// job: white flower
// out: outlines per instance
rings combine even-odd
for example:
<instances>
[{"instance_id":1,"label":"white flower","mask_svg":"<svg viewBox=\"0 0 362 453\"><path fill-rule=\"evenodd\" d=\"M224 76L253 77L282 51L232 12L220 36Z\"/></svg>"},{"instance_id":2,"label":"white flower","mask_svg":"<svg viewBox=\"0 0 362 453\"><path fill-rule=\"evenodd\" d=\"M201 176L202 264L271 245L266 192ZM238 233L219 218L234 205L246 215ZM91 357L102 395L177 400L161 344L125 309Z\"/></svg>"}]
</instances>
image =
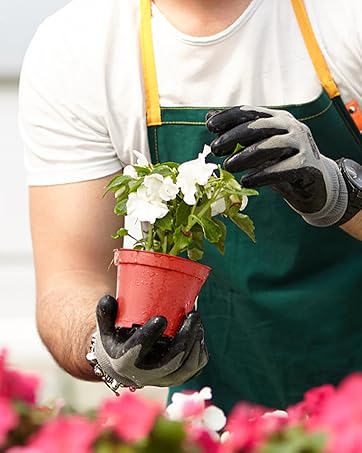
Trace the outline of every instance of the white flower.
<instances>
[{"instance_id":1,"label":"white flower","mask_svg":"<svg viewBox=\"0 0 362 453\"><path fill-rule=\"evenodd\" d=\"M226 208L225 198L220 198L215 201L215 202L211 204L211 215L212 217L220 214L224 212Z\"/></svg>"},{"instance_id":2,"label":"white flower","mask_svg":"<svg viewBox=\"0 0 362 453\"><path fill-rule=\"evenodd\" d=\"M226 422L226 418L223 411L219 408L214 405L209 405L205 410L202 418L203 424L208 430L213 431L220 431L224 427Z\"/></svg>"},{"instance_id":3,"label":"white flower","mask_svg":"<svg viewBox=\"0 0 362 453\"><path fill-rule=\"evenodd\" d=\"M178 168L177 184L181 189L181 190L184 195L184 201L189 205L194 205L196 202L195 196L197 189L196 183L203 186L207 183L209 178L217 167L217 165L212 163L206 163L205 159L208 154L210 154L211 150L209 146L205 145L202 153L200 153L196 159L182 163Z\"/></svg>"},{"instance_id":4,"label":"white flower","mask_svg":"<svg viewBox=\"0 0 362 453\"><path fill-rule=\"evenodd\" d=\"M133 150L133 154L137 157L137 165L141 166L145 166L149 165L150 162L147 159L142 153L136 150Z\"/></svg>"},{"instance_id":5,"label":"white flower","mask_svg":"<svg viewBox=\"0 0 362 453\"><path fill-rule=\"evenodd\" d=\"M147 192L144 187L140 187L136 192L130 193L127 203L127 214L135 217L142 222L148 222L154 224L156 219L165 217L168 212L168 206L159 199L151 199L147 196Z\"/></svg>"},{"instance_id":6,"label":"white flower","mask_svg":"<svg viewBox=\"0 0 362 453\"><path fill-rule=\"evenodd\" d=\"M208 406L204 405L206 400L211 400L212 396L210 387L204 387L201 391L190 394L179 393L175 393L172 398L172 403L166 408L166 412L171 420L185 420L190 422L194 426L200 426L212 432L219 431L225 426L226 418L222 410L213 405Z\"/></svg>"},{"instance_id":7,"label":"white flower","mask_svg":"<svg viewBox=\"0 0 362 453\"><path fill-rule=\"evenodd\" d=\"M240 212L244 210L246 207L248 203L248 197L244 195L243 196L241 205L239 209Z\"/></svg>"},{"instance_id":8,"label":"white flower","mask_svg":"<svg viewBox=\"0 0 362 453\"><path fill-rule=\"evenodd\" d=\"M287 419L289 417L287 412L282 410L275 410L270 412L266 412L261 416L264 418L275 417L279 418L283 418Z\"/></svg>"},{"instance_id":9,"label":"white flower","mask_svg":"<svg viewBox=\"0 0 362 453\"><path fill-rule=\"evenodd\" d=\"M215 201L215 202L211 204L211 216L213 217L220 214L224 213L226 209L226 203L224 198L220 198ZM243 211L246 207L248 203L248 197L244 195L242 198L241 205L239 209L239 212ZM237 198L237 202L241 202L239 198Z\"/></svg>"},{"instance_id":10,"label":"white flower","mask_svg":"<svg viewBox=\"0 0 362 453\"><path fill-rule=\"evenodd\" d=\"M175 198L179 190L178 186L174 183L171 177L169 176L165 178L159 174L154 174L145 176L143 185L147 188L147 196L151 199L160 199L164 201L168 201Z\"/></svg>"},{"instance_id":11,"label":"white flower","mask_svg":"<svg viewBox=\"0 0 362 453\"><path fill-rule=\"evenodd\" d=\"M127 165L123 170L123 175L128 176L129 176L134 179L135 179L139 176L138 175L136 171L136 170L133 165Z\"/></svg>"},{"instance_id":12,"label":"white flower","mask_svg":"<svg viewBox=\"0 0 362 453\"><path fill-rule=\"evenodd\" d=\"M223 443L227 442L231 437L231 433L229 431L225 431L221 434L220 438L220 442Z\"/></svg>"},{"instance_id":13,"label":"white flower","mask_svg":"<svg viewBox=\"0 0 362 453\"><path fill-rule=\"evenodd\" d=\"M164 178L162 186L160 187L160 191L159 193L161 198L165 201L167 201L175 199L179 191L179 187L175 184L170 176Z\"/></svg>"}]
</instances>

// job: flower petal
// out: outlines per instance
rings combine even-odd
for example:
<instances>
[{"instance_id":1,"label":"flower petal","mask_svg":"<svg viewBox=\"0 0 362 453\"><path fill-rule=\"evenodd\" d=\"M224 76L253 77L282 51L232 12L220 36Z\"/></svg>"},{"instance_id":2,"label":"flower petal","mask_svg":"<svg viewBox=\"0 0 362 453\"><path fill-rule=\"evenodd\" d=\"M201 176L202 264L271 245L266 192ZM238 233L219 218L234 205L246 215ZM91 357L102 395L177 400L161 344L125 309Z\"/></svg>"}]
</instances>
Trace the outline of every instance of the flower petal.
<instances>
[{"instance_id":1,"label":"flower petal","mask_svg":"<svg viewBox=\"0 0 362 453\"><path fill-rule=\"evenodd\" d=\"M142 222L148 222L153 225L157 219L166 216L168 212L168 208L166 204L159 201L149 201L139 196L138 191L135 193L130 193L127 203L127 214L135 217Z\"/></svg>"},{"instance_id":2,"label":"flower petal","mask_svg":"<svg viewBox=\"0 0 362 453\"><path fill-rule=\"evenodd\" d=\"M203 148L203 150L201 154L204 158L205 159L211 152L211 147L209 145L205 144Z\"/></svg>"},{"instance_id":3,"label":"flower petal","mask_svg":"<svg viewBox=\"0 0 362 453\"><path fill-rule=\"evenodd\" d=\"M204 424L206 428L212 431L220 431L225 426L226 422L226 418L224 412L219 408L213 405L211 405L206 408L204 412L203 417Z\"/></svg>"},{"instance_id":4,"label":"flower petal","mask_svg":"<svg viewBox=\"0 0 362 453\"><path fill-rule=\"evenodd\" d=\"M179 187L175 184L170 176L169 176L165 178L164 177L163 183L159 190L159 195L161 199L165 201L169 201L175 199L179 191Z\"/></svg>"},{"instance_id":5,"label":"flower petal","mask_svg":"<svg viewBox=\"0 0 362 453\"><path fill-rule=\"evenodd\" d=\"M212 392L210 387L203 387L199 393L200 397L205 400L211 400L212 398Z\"/></svg>"},{"instance_id":6,"label":"flower petal","mask_svg":"<svg viewBox=\"0 0 362 453\"><path fill-rule=\"evenodd\" d=\"M244 210L246 207L248 203L248 197L244 195L242 199L242 203L239 210L240 212Z\"/></svg>"},{"instance_id":7,"label":"flower petal","mask_svg":"<svg viewBox=\"0 0 362 453\"><path fill-rule=\"evenodd\" d=\"M133 165L128 165L124 167L123 171L123 175L128 176L135 179L138 177L136 170Z\"/></svg>"},{"instance_id":8,"label":"flower petal","mask_svg":"<svg viewBox=\"0 0 362 453\"><path fill-rule=\"evenodd\" d=\"M211 206L211 215L212 217L220 214L224 212L226 208L225 198L221 198L212 203Z\"/></svg>"},{"instance_id":9,"label":"flower petal","mask_svg":"<svg viewBox=\"0 0 362 453\"><path fill-rule=\"evenodd\" d=\"M137 157L137 165L142 166L146 166L150 163L143 153L140 152L136 150L133 150L133 154Z\"/></svg>"}]
</instances>

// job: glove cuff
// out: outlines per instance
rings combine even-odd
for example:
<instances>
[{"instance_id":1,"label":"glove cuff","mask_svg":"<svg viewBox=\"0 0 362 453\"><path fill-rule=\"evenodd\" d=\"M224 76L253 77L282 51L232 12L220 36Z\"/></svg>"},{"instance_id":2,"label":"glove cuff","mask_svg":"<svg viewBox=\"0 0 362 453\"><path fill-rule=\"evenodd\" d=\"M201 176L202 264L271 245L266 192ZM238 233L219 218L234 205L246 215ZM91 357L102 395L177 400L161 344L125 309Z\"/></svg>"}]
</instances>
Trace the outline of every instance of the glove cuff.
<instances>
[{"instance_id":1,"label":"glove cuff","mask_svg":"<svg viewBox=\"0 0 362 453\"><path fill-rule=\"evenodd\" d=\"M117 395L120 394L116 391L121 387L133 387L134 383L115 372L111 365L110 360L106 352L103 347L101 339L99 337L98 332L95 332L92 337L90 349L86 357L87 361L89 362L93 369L96 376L100 377L105 384Z\"/></svg>"},{"instance_id":2,"label":"glove cuff","mask_svg":"<svg viewBox=\"0 0 362 453\"><path fill-rule=\"evenodd\" d=\"M327 227L335 225L343 217L348 205L348 190L342 174L336 162L324 156L321 156L321 165L323 165L323 174L326 187L327 199L323 208L319 212L308 214L299 212L305 221L313 226L322 227Z\"/></svg>"}]
</instances>

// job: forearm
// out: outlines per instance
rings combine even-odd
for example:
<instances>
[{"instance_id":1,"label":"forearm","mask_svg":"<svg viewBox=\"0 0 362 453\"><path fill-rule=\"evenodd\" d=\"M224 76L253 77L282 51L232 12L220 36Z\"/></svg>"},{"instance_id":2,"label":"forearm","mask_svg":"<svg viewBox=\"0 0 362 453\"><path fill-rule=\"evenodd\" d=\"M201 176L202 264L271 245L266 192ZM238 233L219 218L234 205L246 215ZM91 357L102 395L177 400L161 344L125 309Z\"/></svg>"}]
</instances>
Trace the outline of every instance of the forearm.
<instances>
[{"instance_id":1,"label":"forearm","mask_svg":"<svg viewBox=\"0 0 362 453\"><path fill-rule=\"evenodd\" d=\"M358 240L362 241L362 211L361 211L353 217L353 218L343 225L341 227L345 232L354 238Z\"/></svg>"},{"instance_id":2,"label":"forearm","mask_svg":"<svg viewBox=\"0 0 362 453\"><path fill-rule=\"evenodd\" d=\"M38 331L43 342L59 366L67 372L77 378L87 380L98 380L85 357L90 345L91 337L96 328L96 320L95 316L96 306L100 298L106 294L114 295L115 291L114 284L115 278L100 279L96 274L89 272L67 272L55 276L45 290L38 297L36 314ZM111 270L109 273L113 275Z\"/></svg>"}]
</instances>

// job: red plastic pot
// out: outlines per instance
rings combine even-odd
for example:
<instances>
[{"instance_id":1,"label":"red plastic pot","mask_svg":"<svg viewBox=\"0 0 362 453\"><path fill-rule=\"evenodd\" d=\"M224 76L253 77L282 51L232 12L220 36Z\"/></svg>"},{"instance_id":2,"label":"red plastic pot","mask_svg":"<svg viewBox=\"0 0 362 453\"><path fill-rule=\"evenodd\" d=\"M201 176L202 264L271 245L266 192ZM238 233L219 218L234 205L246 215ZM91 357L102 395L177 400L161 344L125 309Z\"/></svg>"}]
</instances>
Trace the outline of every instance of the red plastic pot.
<instances>
[{"instance_id":1,"label":"red plastic pot","mask_svg":"<svg viewBox=\"0 0 362 453\"><path fill-rule=\"evenodd\" d=\"M211 268L205 265L183 258L160 253L128 249L116 249L114 253L114 263L117 267L117 294L118 310L116 322L116 326L129 327L142 325L154 316L164 316L168 323L164 335L174 336L181 324L186 314L194 308L195 301L203 285L207 278Z\"/></svg>"}]
</instances>

